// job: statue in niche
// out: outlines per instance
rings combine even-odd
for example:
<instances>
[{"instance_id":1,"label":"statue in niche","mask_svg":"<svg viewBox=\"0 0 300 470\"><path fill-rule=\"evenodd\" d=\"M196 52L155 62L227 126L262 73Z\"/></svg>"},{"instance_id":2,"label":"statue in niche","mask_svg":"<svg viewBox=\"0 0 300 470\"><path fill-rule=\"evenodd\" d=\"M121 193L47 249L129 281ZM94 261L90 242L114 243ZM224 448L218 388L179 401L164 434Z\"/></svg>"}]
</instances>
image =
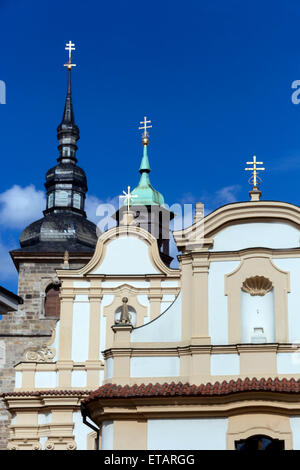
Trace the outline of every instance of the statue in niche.
<instances>
[{"instance_id":1,"label":"statue in niche","mask_svg":"<svg viewBox=\"0 0 300 470\"><path fill-rule=\"evenodd\" d=\"M120 319L118 322L120 324L131 324L131 316L129 312L127 302L128 304L128 299L127 297L123 297L122 300L123 304L121 308L121 312Z\"/></svg>"}]
</instances>

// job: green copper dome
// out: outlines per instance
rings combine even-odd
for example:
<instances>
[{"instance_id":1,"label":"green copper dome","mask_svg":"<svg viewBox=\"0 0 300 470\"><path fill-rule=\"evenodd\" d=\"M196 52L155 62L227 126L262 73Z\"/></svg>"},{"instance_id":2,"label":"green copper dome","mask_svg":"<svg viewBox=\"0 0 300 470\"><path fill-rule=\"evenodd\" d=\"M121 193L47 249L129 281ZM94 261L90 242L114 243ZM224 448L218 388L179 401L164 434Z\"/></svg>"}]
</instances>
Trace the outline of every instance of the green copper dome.
<instances>
[{"instance_id":1,"label":"green copper dome","mask_svg":"<svg viewBox=\"0 0 300 470\"><path fill-rule=\"evenodd\" d=\"M139 171L141 172L141 177L138 186L133 190L131 194L138 197L132 199L130 205L164 205L164 198L162 194L155 190L152 186L150 182L149 174L151 170L147 153L147 145L144 145L143 151L143 155Z\"/></svg>"}]
</instances>

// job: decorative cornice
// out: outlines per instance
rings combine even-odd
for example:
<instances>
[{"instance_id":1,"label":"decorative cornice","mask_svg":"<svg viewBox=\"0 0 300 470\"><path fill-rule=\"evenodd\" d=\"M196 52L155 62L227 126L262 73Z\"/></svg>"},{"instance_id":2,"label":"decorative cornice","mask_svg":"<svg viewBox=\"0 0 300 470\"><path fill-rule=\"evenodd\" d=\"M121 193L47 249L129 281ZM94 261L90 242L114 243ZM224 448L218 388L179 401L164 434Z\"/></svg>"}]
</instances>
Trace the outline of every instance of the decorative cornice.
<instances>
[{"instance_id":1,"label":"decorative cornice","mask_svg":"<svg viewBox=\"0 0 300 470\"><path fill-rule=\"evenodd\" d=\"M227 226L252 222L263 222L284 221L293 225L300 229L300 207L287 203L275 201L251 201L249 202L241 202L225 205L216 210L205 217L198 220L192 225L183 230L173 232L174 239L179 249L183 250L187 249L191 251L203 250L207 250L213 245L213 237Z\"/></svg>"}]
</instances>

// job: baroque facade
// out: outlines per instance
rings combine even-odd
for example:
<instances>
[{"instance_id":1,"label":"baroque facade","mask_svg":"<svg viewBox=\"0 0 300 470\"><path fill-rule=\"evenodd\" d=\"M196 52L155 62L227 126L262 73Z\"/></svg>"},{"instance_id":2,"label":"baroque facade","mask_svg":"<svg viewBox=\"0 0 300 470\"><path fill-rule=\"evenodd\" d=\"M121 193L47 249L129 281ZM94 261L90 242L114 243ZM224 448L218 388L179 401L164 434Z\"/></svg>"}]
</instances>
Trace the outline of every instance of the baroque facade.
<instances>
[{"instance_id":1,"label":"baroque facade","mask_svg":"<svg viewBox=\"0 0 300 470\"><path fill-rule=\"evenodd\" d=\"M43 218L27 227L21 236L21 247L11 253L19 273L19 296L24 299L17 311L6 313L0 323L1 332L7 343L19 341L5 366L9 382L4 390L2 411L9 449L83 450L94 449L224 449L261 448L300 449L300 286L300 209L296 205L273 201L263 201L256 184L250 194L252 200L225 205L204 217L202 203L197 203L193 225L172 233L179 252L177 269L170 268L169 239L169 222L175 215L164 207L164 197L152 187L149 176L148 137L145 118L140 182L132 193L133 197L116 215L117 226L101 234L86 218L84 203L87 186L85 174L77 165L76 153L79 131L75 123L71 95L71 70L62 124L58 127L59 151L58 165L48 171L46 180L47 206Z\"/></svg>"}]
</instances>

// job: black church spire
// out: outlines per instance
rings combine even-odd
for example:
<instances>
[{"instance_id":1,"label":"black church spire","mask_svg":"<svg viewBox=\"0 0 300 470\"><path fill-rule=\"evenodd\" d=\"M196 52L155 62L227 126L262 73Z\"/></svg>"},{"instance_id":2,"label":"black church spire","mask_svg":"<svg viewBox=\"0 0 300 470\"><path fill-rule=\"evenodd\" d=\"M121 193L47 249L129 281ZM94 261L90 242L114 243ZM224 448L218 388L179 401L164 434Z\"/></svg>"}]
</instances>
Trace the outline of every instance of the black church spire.
<instances>
[{"instance_id":1,"label":"black church spire","mask_svg":"<svg viewBox=\"0 0 300 470\"><path fill-rule=\"evenodd\" d=\"M76 143L79 139L79 128L75 123L73 107L72 99L71 84L71 68L68 71L68 84L67 93L64 110L62 121L57 128L57 137L59 141L59 145L58 147L60 154L58 161L61 162L77 162L76 155L77 146Z\"/></svg>"},{"instance_id":2,"label":"black church spire","mask_svg":"<svg viewBox=\"0 0 300 470\"><path fill-rule=\"evenodd\" d=\"M33 223L24 230L20 239L21 249L29 249L39 251L53 250L57 252L89 250L95 246L97 240L96 227L93 223L87 220L85 210L85 202L87 189L87 180L84 170L77 166L76 152L78 148L76 144L79 139L79 128L75 123L72 99L71 84L71 69L76 65L71 63L71 50L76 49L71 41L65 46L69 53L69 61L65 65L68 70L68 86L62 121L57 128L58 147L59 153L57 160L57 165L49 169L46 175L45 187L47 192L47 200L43 218Z\"/></svg>"}]
</instances>

